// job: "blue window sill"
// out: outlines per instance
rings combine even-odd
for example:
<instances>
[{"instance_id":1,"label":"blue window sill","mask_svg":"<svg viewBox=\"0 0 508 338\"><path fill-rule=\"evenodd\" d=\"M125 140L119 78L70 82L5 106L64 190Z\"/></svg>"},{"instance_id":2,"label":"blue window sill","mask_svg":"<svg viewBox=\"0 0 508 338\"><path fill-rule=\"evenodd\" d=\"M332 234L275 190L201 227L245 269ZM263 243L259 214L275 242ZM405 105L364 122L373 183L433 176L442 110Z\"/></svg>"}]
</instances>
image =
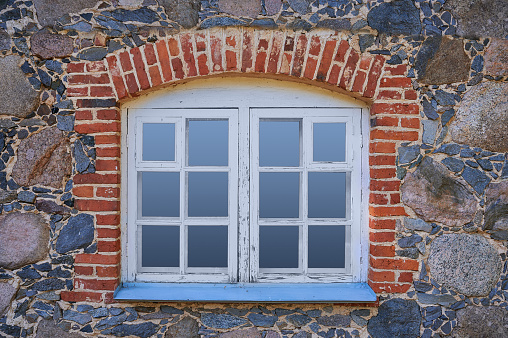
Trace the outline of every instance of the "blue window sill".
<instances>
[{"instance_id":1,"label":"blue window sill","mask_svg":"<svg viewBox=\"0 0 508 338\"><path fill-rule=\"evenodd\" d=\"M186 283L124 283L117 288L114 294L114 299L118 301L156 301L179 302L216 302L220 303L239 302L309 303L360 303L375 302L377 299L376 295L367 283L341 283L319 284L246 284L241 283L235 284L208 284Z\"/></svg>"}]
</instances>

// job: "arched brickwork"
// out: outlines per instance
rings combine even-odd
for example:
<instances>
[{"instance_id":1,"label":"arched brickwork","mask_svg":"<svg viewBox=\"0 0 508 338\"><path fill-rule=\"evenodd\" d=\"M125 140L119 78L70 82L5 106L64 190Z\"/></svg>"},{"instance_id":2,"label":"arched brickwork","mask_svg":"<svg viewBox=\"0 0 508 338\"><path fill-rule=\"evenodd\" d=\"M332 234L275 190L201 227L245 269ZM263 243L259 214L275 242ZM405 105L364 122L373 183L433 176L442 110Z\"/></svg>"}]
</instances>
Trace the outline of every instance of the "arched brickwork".
<instances>
[{"instance_id":1,"label":"arched brickwork","mask_svg":"<svg viewBox=\"0 0 508 338\"><path fill-rule=\"evenodd\" d=\"M75 261L74 291L62 291L62 299L69 301L111 302L114 291L119 282L120 270L120 118L119 103L139 95L149 90L196 78L232 74L276 77L309 83L352 95L371 104L371 123L369 153L370 162L369 235L369 283L376 292L400 293L408 290L419 267L417 260L395 258L395 229L397 220L406 214L400 199L400 180L396 178L396 150L401 143L419 140L420 118L416 92L412 88L406 65L388 65L385 56L359 52L355 39L348 39L340 33L321 31L314 32L270 31L235 28L226 28L178 34L138 47L108 55L105 61L93 62L75 62L68 64L68 97L74 101L76 109L76 132L95 136L97 154L96 173L75 175L73 192L76 197L76 209L95 214L98 241L97 254L78 254Z\"/></svg>"}]
</instances>

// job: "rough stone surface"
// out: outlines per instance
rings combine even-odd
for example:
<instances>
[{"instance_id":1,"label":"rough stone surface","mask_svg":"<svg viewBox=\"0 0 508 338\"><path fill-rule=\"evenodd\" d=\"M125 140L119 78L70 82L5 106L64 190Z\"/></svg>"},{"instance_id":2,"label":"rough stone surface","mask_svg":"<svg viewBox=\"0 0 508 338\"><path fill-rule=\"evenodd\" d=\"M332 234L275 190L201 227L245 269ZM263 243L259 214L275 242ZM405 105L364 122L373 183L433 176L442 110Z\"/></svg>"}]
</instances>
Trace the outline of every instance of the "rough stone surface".
<instances>
[{"instance_id":1,"label":"rough stone surface","mask_svg":"<svg viewBox=\"0 0 508 338\"><path fill-rule=\"evenodd\" d=\"M0 266L9 269L17 269L23 266L43 260L48 256L49 246L49 227L42 217L36 214L15 212L9 214L0 216Z\"/></svg>"},{"instance_id":2,"label":"rough stone surface","mask_svg":"<svg viewBox=\"0 0 508 338\"><path fill-rule=\"evenodd\" d=\"M84 9L89 8L95 7L98 1L96 0L76 0L72 1L64 0L34 0L33 2L35 5L36 10L38 19L42 26L51 26L61 17L66 14L73 13L77 13Z\"/></svg>"},{"instance_id":3,"label":"rough stone surface","mask_svg":"<svg viewBox=\"0 0 508 338\"><path fill-rule=\"evenodd\" d=\"M247 323L245 319L234 316L223 314L203 313L201 316L201 320L203 324L207 326L212 328L225 329L229 329Z\"/></svg>"},{"instance_id":4,"label":"rough stone surface","mask_svg":"<svg viewBox=\"0 0 508 338\"><path fill-rule=\"evenodd\" d=\"M4 315L11 305L11 303L13 300L17 292L17 288L11 285L6 282L0 282L0 318Z\"/></svg>"},{"instance_id":5,"label":"rough stone surface","mask_svg":"<svg viewBox=\"0 0 508 338\"><path fill-rule=\"evenodd\" d=\"M441 38L441 36L432 36L425 40L417 55L415 67L418 72L418 80L424 84L431 84L436 85L454 83L468 80L471 61L464 51L464 45L462 40L446 38Z\"/></svg>"},{"instance_id":6,"label":"rough stone surface","mask_svg":"<svg viewBox=\"0 0 508 338\"><path fill-rule=\"evenodd\" d=\"M477 207L477 202L472 193L466 185L466 184L451 176L443 165L435 162L427 156L422 162L415 172L407 175L404 182L401 187L402 197L402 202L413 209L417 215L427 222L437 221L450 226L461 226L471 221L475 214Z\"/></svg>"},{"instance_id":7,"label":"rough stone surface","mask_svg":"<svg viewBox=\"0 0 508 338\"><path fill-rule=\"evenodd\" d=\"M82 338L85 337L77 333L70 333L63 330L51 319L44 319L39 322L37 329L35 338L46 338L50 337L67 338Z\"/></svg>"},{"instance_id":8,"label":"rough stone surface","mask_svg":"<svg viewBox=\"0 0 508 338\"><path fill-rule=\"evenodd\" d=\"M432 230L432 226L429 224L420 219L413 219L406 217L404 217L404 226L409 230L418 231L422 231L430 233Z\"/></svg>"},{"instance_id":9,"label":"rough stone surface","mask_svg":"<svg viewBox=\"0 0 508 338\"><path fill-rule=\"evenodd\" d=\"M459 234L446 234L437 238L432 242L429 256L428 263L432 277L440 284L446 287L468 296L482 296L487 295L498 280L501 272L502 265L500 257L496 250L484 237L479 235Z\"/></svg>"},{"instance_id":10,"label":"rough stone surface","mask_svg":"<svg viewBox=\"0 0 508 338\"><path fill-rule=\"evenodd\" d=\"M420 15L420 11L415 6L413 2L409 0L394 0L396 1L382 3L370 11L367 18L369 26L382 33L392 35L414 35L419 34L421 30Z\"/></svg>"},{"instance_id":11,"label":"rough stone surface","mask_svg":"<svg viewBox=\"0 0 508 338\"><path fill-rule=\"evenodd\" d=\"M452 333L450 337L457 338L497 337L508 337L508 310L499 307L489 306L483 307L469 306L456 312L458 324Z\"/></svg>"},{"instance_id":12,"label":"rough stone surface","mask_svg":"<svg viewBox=\"0 0 508 338\"><path fill-rule=\"evenodd\" d=\"M265 5L266 11L269 16L279 13L280 10L282 6L282 1L280 0L265 0Z\"/></svg>"},{"instance_id":13,"label":"rough stone surface","mask_svg":"<svg viewBox=\"0 0 508 338\"><path fill-rule=\"evenodd\" d=\"M2 115L11 115L22 119L33 112L37 108L39 96L37 92L33 89L20 68L22 62L22 58L16 55L11 55L0 58L0 91L2 94L0 97L0 110Z\"/></svg>"},{"instance_id":14,"label":"rough stone surface","mask_svg":"<svg viewBox=\"0 0 508 338\"><path fill-rule=\"evenodd\" d=\"M417 295L418 297L418 301L422 304L438 304L444 306L449 307L457 301L457 299L451 295L438 295L422 293L418 293Z\"/></svg>"},{"instance_id":15,"label":"rough stone surface","mask_svg":"<svg viewBox=\"0 0 508 338\"><path fill-rule=\"evenodd\" d=\"M185 317L177 323L168 327L167 332L166 330L165 338L199 338L200 336L198 333L199 329L199 325L197 321L190 317Z\"/></svg>"},{"instance_id":16,"label":"rough stone surface","mask_svg":"<svg viewBox=\"0 0 508 338\"><path fill-rule=\"evenodd\" d=\"M242 329L229 332L225 333L223 333L218 337L223 338L260 338L262 337L259 331L255 328L251 328L249 329Z\"/></svg>"},{"instance_id":17,"label":"rough stone surface","mask_svg":"<svg viewBox=\"0 0 508 338\"><path fill-rule=\"evenodd\" d=\"M157 333L158 329L158 325L151 322L145 322L138 324L122 324L114 327L114 328L102 331L102 333L107 335L110 334L114 335L118 337L133 336L144 338L152 337L153 335Z\"/></svg>"},{"instance_id":18,"label":"rough stone surface","mask_svg":"<svg viewBox=\"0 0 508 338\"><path fill-rule=\"evenodd\" d=\"M64 253L81 248L85 248L91 244L94 238L94 221L92 215L84 214L80 214L70 218L66 226L63 227L57 240L56 245L56 249L58 253Z\"/></svg>"},{"instance_id":19,"label":"rough stone surface","mask_svg":"<svg viewBox=\"0 0 508 338\"><path fill-rule=\"evenodd\" d=\"M55 58L59 58L69 56L73 51L73 39L67 35L59 34L53 34L47 30L43 29L32 36L30 40L31 52L36 55L46 59Z\"/></svg>"},{"instance_id":20,"label":"rough stone surface","mask_svg":"<svg viewBox=\"0 0 508 338\"><path fill-rule=\"evenodd\" d=\"M7 32L5 30L1 29L0 30L0 50L9 50L11 47L11 38Z\"/></svg>"},{"instance_id":21,"label":"rough stone surface","mask_svg":"<svg viewBox=\"0 0 508 338\"><path fill-rule=\"evenodd\" d=\"M488 36L504 38L508 35L508 23L506 19L508 16L508 7L505 0L480 0L474 1L452 0L447 0L444 5L445 9L450 10L453 16L457 19L458 23L457 33L461 36L469 38L476 38L484 36Z\"/></svg>"},{"instance_id":22,"label":"rough stone surface","mask_svg":"<svg viewBox=\"0 0 508 338\"><path fill-rule=\"evenodd\" d=\"M308 14L311 9L310 5L314 1L310 0L288 0L288 2L292 9L296 12L300 14Z\"/></svg>"},{"instance_id":23,"label":"rough stone surface","mask_svg":"<svg viewBox=\"0 0 508 338\"><path fill-rule=\"evenodd\" d=\"M42 211L49 214L58 214L63 215L70 214L70 209L64 206L60 205L59 205L53 201L49 200L37 200L35 204L37 210Z\"/></svg>"},{"instance_id":24,"label":"rough stone surface","mask_svg":"<svg viewBox=\"0 0 508 338\"><path fill-rule=\"evenodd\" d=\"M497 183L493 183L488 186L485 192L486 207L485 211L483 228L487 230L508 230L508 181Z\"/></svg>"},{"instance_id":25,"label":"rough stone surface","mask_svg":"<svg viewBox=\"0 0 508 338\"><path fill-rule=\"evenodd\" d=\"M9 203L16 199L17 198L17 194L14 190L14 192L2 190L0 190L0 203L4 204L5 203Z\"/></svg>"},{"instance_id":26,"label":"rough stone surface","mask_svg":"<svg viewBox=\"0 0 508 338\"><path fill-rule=\"evenodd\" d=\"M351 321L351 317L346 315L335 314L335 315L319 317L317 319L317 323L321 325L335 327L347 327L350 325Z\"/></svg>"},{"instance_id":27,"label":"rough stone surface","mask_svg":"<svg viewBox=\"0 0 508 338\"><path fill-rule=\"evenodd\" d=\"M485 62L484 66L487 74L494 76L508 76L508 40L504 39L492 39L492 40L485 54Z\"/></svg>"},{"instance_id":28,"label":"rough stone surface","mask_svg":"<svg viewBox=\"0 0 508 338\"><path fill-rule=\"evenodd\" d=\"M452 138L455 142L496 152L508 152L508 83L485 82L475 86L468 91L461 102L456 114L455 118L450 125L450 131Z\"/></svg>"},{"instance_id":29,"label":"rough stone surface","mask_svg":"<svg viewBox=\"0 0 508 338\"><path fill-rule=\"evenodd\" d=\"M191 28L197 25L199 18L198 14L200 9L200 0L159 0L159 4L165 8L167 14L169 19L175 21L185 28Z\"/></svg>"},{"instance_id":30,"label":"rough stone surface","mask_svg":"<svg viewBox=\"0 0 508 338\"><path fill-rule=\"evenodd\" d=\"M419 305L413 300L405 300L396 298L384 302L379 308L377 316L371 318L368 323L367 329L373 338L386 338L390 337L405 338L415 338L420 336L420 331L421 317Z\"/></svg>"},{"instance_id":31,"label":"rough stone surface","mask_svg":"<svg viewBox=\"0 0 508 338\"><path fill-rule=\"evenodd\" d=\"M240 17L248 17L255 18L261 11L261 0L246 0L242 1L228 0L220 0L218 1L220 11Z\"/></svg>"},{"instance_id":32,"label":"rough stone surface","mask_svg":"<svg viewBox=\"0 0 508 338\"><path fill-rule=\"evenodd\" d=\"M254 313L250 314L249 314L248 318L255 326L266 327L271 327L274 325L278 318L275 316L270 316L261 314Z\"/></svg>"},{"instance_id":33,"label":"rough stone surface","mask_svg":"<svg viewBox=\"0 0 508 338\"><path fill-rule=\"evenodd\" d=\"M48 186L56 188L61 188L64 180L71 174L72 166L69 140L63 136L65 135L55 127L51 127L29 137L20 143L17 154L17 160L14 166L12 175L15 181L21 186L40 185Z\"/></svg>"}]
</instances>

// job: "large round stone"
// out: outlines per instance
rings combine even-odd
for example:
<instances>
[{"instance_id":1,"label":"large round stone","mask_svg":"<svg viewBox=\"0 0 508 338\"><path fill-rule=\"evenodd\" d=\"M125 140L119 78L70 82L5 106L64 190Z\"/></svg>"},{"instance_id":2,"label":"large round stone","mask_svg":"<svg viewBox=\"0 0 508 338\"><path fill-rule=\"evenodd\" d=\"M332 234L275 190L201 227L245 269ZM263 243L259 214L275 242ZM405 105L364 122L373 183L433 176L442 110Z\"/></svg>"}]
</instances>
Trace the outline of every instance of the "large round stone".
<instances>
[{"instance_id":1,"label":"large round stone","mask_svg":"<svg viewBox=\"0 0 508 338\"><path fill-rule=\"evenodd\" d=\"M440 222L449 226L461 226L471 221L476 213L478 203L473 194L466 184L461 181L457 178L452 177L444 166L433 161L431 157L426 157L419 166L416 171L407 175L401 187L402 197L403 203L412 208L418 216L428 222Z\"/></svg>"},{"instance_id":2,"label":"large round stone","mask_svg":"<svg viewBox=\"0 0 508 338\"><path fill-rule=\"evenodd\" d=\"M413 300L407 300L396 298L384 302L379 308L377 316L373 317L369 320L367 328L370 335L374 338L402 337L407 338L415 338L420 336L420 327L422 319L420 312L420 308L417 302Z\"/></svg>"},{"instance_id":3,"label":"large round stone","mask_svg":"<svg viewBox=\"0 0 508 338\"><path fill-rule=\"evenodd\" d=\"M0 267L14 270L29 264L35 263L47 258L49 249L49 226L41 216L37 214L15 212L9 214L0 216Z\"/></svg>"},{"instance_id":4,"label":"large round stone","mask_svg":"<svg viewBox=\"0 0 508 338\"><path fill-rule=\"evenodd\" d=\"M500 276L502 265L499 253L482 235L456 234L446 234L437 238L432 242L429 256L428 263L432 277L440 284L467 296L484 296L488 294L495 285Z\"/></svg>"},{"instance_id":5,"label":"large round stone","mask_svg":"<svg viewBox=\"0 0 508 338\"><path fill-rule=\"evenodd\" d=\"M63 133L55 127L44 129L40 132L32 135L20 143L17 153L17 160L14 166L12 174L15 181L21 186L40 185L48 186L56 188L60 188L64 185L64 181L71 175L72 166L69 140L65 137Z\"/></svg>"},{"instance_id":6,"label":"large round stone","mask_svg":"<svg viewBox=\"0 0 508 338\"><path fill-rule=\"evenodd\" d=\"M16 55L11 55L0 58L0 91L3 95L0 95L0 110L2 115L11 115L19 118L23 118L32 113L36 108L39 102L39 95L37 91L32 88L25 75L20 68L23 59Z\"/></svg>"},{"instance_id":7,"label":"large round stone","mask_svg":"<svg viewBox=\"0 0 508 338\"><path fill-rule=\"evenodd\" d=\"M454 119L450 126L450 131L452 138L455 142L496 152L508 152L508 83L485 82L475 86L468 91L461 102Z\"/></svg>"},{"instance_id":8,"label":"large round stone","mask_svg":"<svg viewBox=\"0 0 508 338\"><path fill-rule=\"evenodd\" d=\"M6 312L11 305L11 303L15 296L17 292L17 290L18 289L6 282L0 282L0 317L2 317Z\"/></svg>"},{"instance_id":9,"label":"large round stone","mask_svg":"<svg viewBox=\"0 0 508 338\"><path fill-rule=\"evenodd\" d=\"M499 183L490 183L485 192L486 206L484 218L484 230L508 230L508 181L504 181Z\"/></svg>"},{"instance_id":10,"label":"large round stone","mask_svg":"<svg viewBox=\"0 0 508 338\"><path fill-rule=\"evenodd\" d=\"M179 321L179 322L168 327L167 332L166 330L165 338L198 338L201 336L198 334L199 330L199 323L194 319L190 317L185 317Z\"/></svg>"},{"instance_id":11,"label":"large round stone","mask_svg":"<svg viewBox=\"0 0 508 338\"><path fill-rule=\"evenodd\" d=\"M32 53L46 59L58 57L62 57L69 56L73 51L73 39L67 35L59 34L53 34L46 30L41 30L33 35L30 40L31 48Z\"/></svg>"},{"instance_id":12,"label":"large round stone","mask_svg":"<svg viewBox=\"0 0 508 338\"><path fill-rule=\"evenodd\" d=\"M183 27L187 29L191 28L197 25L199 20L199 12L201 4L200 0L158 0L159 4L164 7L167 15L169 19L178 23Z\"/></svg>"},{"instance_id":13,"label":"large round stone","mask_svg":"<svg viewBox=\"0 0 508 338\"><path fill-rule=\"evenodd\" d=\"M457 311L457 326L452 332L451 337L456 338L467 338L490 337L508 337L508 312L506 309L494 306L481 307L469 306L465 308Z\"/></svg>"},{"instance_id":14,"label":"large round stone","mask_svg":"<svg viewBox=\"0 0 508 338\"><path fill-rule=\"evenodd\" d=\"M47 338L51 337L60 338L82 338L85 337L77 333L70 333L63 330L51 319L44 319L39 322L37 329L35 338Z\"/></svg>"},{"instance_id":15,"label":"large round stone","mask_svg":"<svg viewBox=\"0 0 508 338\"><path fill-rule=\"evenodd\" d=\"M245 0L241 1L231 0L219 0L219 9L223 12L234 15L240 17L248 17L255 18L261 11L261 0Z\"/></svg>"},{"instance_id":16,"label":"large round stone","mask_svg":"<svg viewBox=\"0 0 508 338\"><path fill-rule=\"evenodd\" d=\"M59 18L67 14L72 13L78 13L84 9L88 8L92 8L96 6L98 0L75 0L71 1L65 0L33 0L37 13L37 17L42 26L50 26L54 25Z\"/></svg>"},{"instance_id":17,"label":"large round stone","mask_svg":"<svg viewBox=\"0 0 508 338\"><path fill-rule=\"evenodd\" d=\"M485 54L485 69L487 73L493 76L508 76L508 40L504 39L492 39L492 40Z\"/></svg>"},{"instance_id":18,"label":"large round stone","mask_svg":"<svg viewBox=\"0 0 508 338\"><path fill-rule=\"evenodd\" d=\"M421 30L420 11L415 6L413 1L409 0L394 0L396 1L385 2L371 9L367 17L369 26L377 30L381 33L393 35L415 35L419 34Z\"/></svg>"}]
</instances>

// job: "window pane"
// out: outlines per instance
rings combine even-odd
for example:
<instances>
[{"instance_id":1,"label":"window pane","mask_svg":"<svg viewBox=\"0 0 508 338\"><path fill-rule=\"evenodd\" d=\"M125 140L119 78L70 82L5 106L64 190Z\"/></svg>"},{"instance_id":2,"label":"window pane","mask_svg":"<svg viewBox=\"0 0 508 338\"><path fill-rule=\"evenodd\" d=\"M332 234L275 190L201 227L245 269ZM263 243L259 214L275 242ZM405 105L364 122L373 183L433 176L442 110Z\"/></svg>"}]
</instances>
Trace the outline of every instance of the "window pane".
<instances>
[{"instance_id":1,"label":"window pane","mask_svg":"<svg viewBox=\"0 0 508 338\"><path fill-rule=\"evenodd\" d=\"M193 166L228 166L228 120L188 120L188 165Z\"/></svg>"},{"instance_id":2,"label":"window pane","mask_svg":"<svg viewBox=\"0 0 508 338\"><path fill-rule=\"evenodd\" d=\"M142 267L179 267L179 226L160 226L142 225Z\"/></svg>"},{"instance_id":3,"label":"window pane","mask_svg":"<svg viewBox=\"0 0 508 338\"><path fill-rule=\"evenodd\" d=\"M176 172L142 172L142 217L179 217L180 199L180 173Z\"/></svg>"},{"instance_id":4,"label":"window pane","mask_svg":"<svg viewBox=\"0 0 508 338\"><path fill-rule=\"evenodd\" d=\"M161 123L143 123L143 146L142 153L143 161L175 161L175 124Z\"/></svg>"},{"instance_id":5,"label":"window pane","mask_svg":"<svg viewBox=\"0 0 508 338\"><path fill-rule=\"evenodd\" d=\"M259 150L260 154L260 166L289 166L298 167L300 164L300 121L260 121L260 146Z\"/></svg>"},{"instance_id":6,"label":"window pane","mask_svg":"<svg viewBox=\"0 0 508 338\"><path fill-rule=\"evenodd\" d=\"M260 257L259 268L298 268L299 250L299 226L261 226L259 234L260 234L260 247L259 249Z\"/></svg>"},{"instance_id":7,"label":"window pane","mask_svg":"<svg viewBox=\"0 0 508 338\"><path fill-rule=\"evenodd\" d=\"M188 216L193 217L228 217L228 172L189 172L188 177Z\"/></svg>"},{"instance_id":8,"label":"window pane","mask_svg":"<svg viewBox=\"0 0 508 338\"><path fill-rule=\"evenodd\" d=\"M259 194L260 216L262 218L299 218L299 201L300 173L274 173L262 172L260 175L260 190Z\"/></svg>"},{"instance_id":9,"label":"window pane","mask_svg":"<svg viewBox=\"0 0 508 338\"><path fill-rule=\"evenodd\" d=\"M339 173L335 172L309 172L308 177L308 217L313 218L346 218L346 173L342 172Z\"/></svg>"},{"instance_id":10,"label":"window pane","mask_svg":"<svg viewBox=\"0 0 508 338\"><path fill-rule=\"evenodd\" d=\"M308 238L308 268L345 268L345 226L319 226L311 225L307 228L309 229Z\"/></svg>"},{"instance_id":11,"label":"window pane","mask_svg":"<svg viewBox=\"0 0 508 338\"><path fill-rule=\"evenodd\" d=\"M313 123L313 160L316 161L339 162L345 162L346 133L346 123Z\"/></svg>"},{"instance_id":12,"label":"window pane","mask_svg":"<svg viewBox=\"0 0 508 338\"><path fill-rule=\"evenodd\" d=\"M228 226L188 226L188 267L227 267L228 241Z\"/></svg>"}]
</instances>

